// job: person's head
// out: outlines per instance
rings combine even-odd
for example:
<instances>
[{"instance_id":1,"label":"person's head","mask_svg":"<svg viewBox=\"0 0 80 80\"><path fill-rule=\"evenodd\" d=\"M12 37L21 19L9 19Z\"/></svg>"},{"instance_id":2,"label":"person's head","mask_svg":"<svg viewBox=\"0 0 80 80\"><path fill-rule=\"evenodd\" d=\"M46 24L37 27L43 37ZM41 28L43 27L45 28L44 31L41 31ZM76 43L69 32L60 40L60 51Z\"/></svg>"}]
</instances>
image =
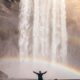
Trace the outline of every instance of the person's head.
<instances>
[{"instance_id":1,"label":"person's head","mask_svg":"<svg viewBox=\"0 0 80 80\"><path fill-rule=\"evenodd\" d=\"M41 73L41 71L38 72Z\"/></svg>"}]
</instances>

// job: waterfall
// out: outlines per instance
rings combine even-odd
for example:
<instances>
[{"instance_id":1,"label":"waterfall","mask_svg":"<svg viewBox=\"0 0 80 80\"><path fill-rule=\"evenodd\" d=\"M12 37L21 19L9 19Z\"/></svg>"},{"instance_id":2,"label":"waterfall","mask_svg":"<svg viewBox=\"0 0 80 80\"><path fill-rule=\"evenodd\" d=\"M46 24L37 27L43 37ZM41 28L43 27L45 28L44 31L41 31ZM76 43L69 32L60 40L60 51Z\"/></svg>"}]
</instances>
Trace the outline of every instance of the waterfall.
<instances>
[{"instance_id":1,"label":"waterfall","mask_svg":"<svg viewBox=\"0 0 80 80\"><path fill-rule=\"evenodd\" d=\"M52 55L49 54L51 53L50 50L50 35L51 37L50 33L51 35L50 28L50 13L51 5L50 7L51 3L51 0L35 0L34 3L35 4L34 9L34 18L33 33L33 53L34 57L41 58L48 58Z\"/></svg>"},{"instance_id":2,"label":"waterfall","mask_svg":"<svg viewBox=\"0 0 80 80\"><path fill-rule=\"evenodd\" d=\"M67 33L66 20L66 11L65 0L59 0L61 1L53 0L53 8L52 13L53 11L52 15L53 13L52 22L52 31L53 29L52 34L52 52L53 56L52 56L54 60L59 61L66 62L67 54L67 43L68 37Z\"/></svg>"},{"instance_id":3,"label":"waterfall","mask_svg":"<svg viewBox=\"0 0 80 80\"><path fill-rule=\"evenodd\" d=\"M20 60L23 60L25 57L26 59L31 56L34 59L42 58L45 59L53 61L53 60L56 61L65 62L67 57L67 40L68 36L67 36L66 19L66 11L65 0L59 0L61 1L57 0L21 0L20 3L20 13L19 32L20 30L19 44Z\"/></svg>"},{"instance_id":4,"label":"waterfall","mask_svg":"<svg viewBox=\"0 0 80 80\"><path fill-rule=\"evenodd\" d=\"M20 14L19 18L20 16L19 28L20 34L19 45L20 59L21 60L22 60L27 57L31 55L32 53L31 54L32 44L32 28L33 20L32 22L33 19L33 15L32 17L33 13L33 0L21 0L20 3Z\"/></svg>"}]
</instances>

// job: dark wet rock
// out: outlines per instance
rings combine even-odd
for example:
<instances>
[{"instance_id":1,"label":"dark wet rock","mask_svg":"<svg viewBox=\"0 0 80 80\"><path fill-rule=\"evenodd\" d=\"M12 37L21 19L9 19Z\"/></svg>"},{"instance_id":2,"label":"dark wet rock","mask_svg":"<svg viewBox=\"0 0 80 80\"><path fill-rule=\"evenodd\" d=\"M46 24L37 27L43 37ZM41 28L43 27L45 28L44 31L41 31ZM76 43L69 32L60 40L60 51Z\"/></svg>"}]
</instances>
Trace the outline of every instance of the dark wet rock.
<instances>
[{"instance_id":1,"label":"dark wet rock","mask_svg":"<svg viewBox=\"0 0 80 80\"><path fill-rule=\"evenodd\" d=\"M8 75L5 73L1 71L0 72L0 80L8 79Z\"/></svg>"}]
</instances>

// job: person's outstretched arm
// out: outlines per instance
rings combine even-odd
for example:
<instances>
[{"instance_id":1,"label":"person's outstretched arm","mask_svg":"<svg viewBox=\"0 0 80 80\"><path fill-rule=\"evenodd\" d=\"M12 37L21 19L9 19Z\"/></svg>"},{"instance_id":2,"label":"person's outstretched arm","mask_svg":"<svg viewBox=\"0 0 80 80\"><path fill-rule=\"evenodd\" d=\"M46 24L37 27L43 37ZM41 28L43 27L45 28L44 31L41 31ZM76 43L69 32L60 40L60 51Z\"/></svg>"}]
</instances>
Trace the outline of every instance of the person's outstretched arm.
<instances>
[{"instance_id":1,"label":"person's outstretched arm","mask_svg":"<svg viewBox=\"0 0 80 80\"><path fill-rule=\"evenodd\" d=\"M48 72L46 71L43 73L41 74L46 74Z\"/></svg>"},{"instance_id":2,"label":"person's outstretched arm","mask_svg":"<svg viewBox=\"0 0 80 80\"><path fill-rule=\"evenodd\" d=\"M33 71L33 73L38 74L37 72Z\"/></svg>"}]
</instances>

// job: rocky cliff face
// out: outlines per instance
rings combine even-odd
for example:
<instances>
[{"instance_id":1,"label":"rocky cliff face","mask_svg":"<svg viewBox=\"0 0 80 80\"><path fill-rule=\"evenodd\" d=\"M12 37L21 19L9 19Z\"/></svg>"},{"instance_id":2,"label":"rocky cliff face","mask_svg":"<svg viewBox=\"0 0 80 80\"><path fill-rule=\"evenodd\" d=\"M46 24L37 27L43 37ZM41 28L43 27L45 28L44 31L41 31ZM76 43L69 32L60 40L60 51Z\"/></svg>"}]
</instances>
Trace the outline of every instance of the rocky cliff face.
<instances>
[{"instance_id":1,"label":"rocky cliff face","mask_svg":"<svg viewBox=\"0 0 80 80\"><path fill-rule=\"evenodd\" d=\"M76 66L74 67L79 67L80 65L79 60L80 62L80 57L79 59L80 55L80 0L66 0L67 6L67 20L68 34L69 38L68 36L69 40L68 44L69 42L68 47L68 53L69 51L68 55L68 59L70 64Z\"/></svg>"},{"instance_id":2,"label":"rocky cliff face","mask_svg":"<svg viewBox=\"0 0 80 80\"><path fill-rule=\"evenodd\" d=\"M14 57L18 55L18 32L19 34L18 29L18 18L19 8L18 3L11 2L11 3L6 0L0 0L0 56L1 58L7 56L7 57L11 56Z\"/></svg>"}]
</instances>

